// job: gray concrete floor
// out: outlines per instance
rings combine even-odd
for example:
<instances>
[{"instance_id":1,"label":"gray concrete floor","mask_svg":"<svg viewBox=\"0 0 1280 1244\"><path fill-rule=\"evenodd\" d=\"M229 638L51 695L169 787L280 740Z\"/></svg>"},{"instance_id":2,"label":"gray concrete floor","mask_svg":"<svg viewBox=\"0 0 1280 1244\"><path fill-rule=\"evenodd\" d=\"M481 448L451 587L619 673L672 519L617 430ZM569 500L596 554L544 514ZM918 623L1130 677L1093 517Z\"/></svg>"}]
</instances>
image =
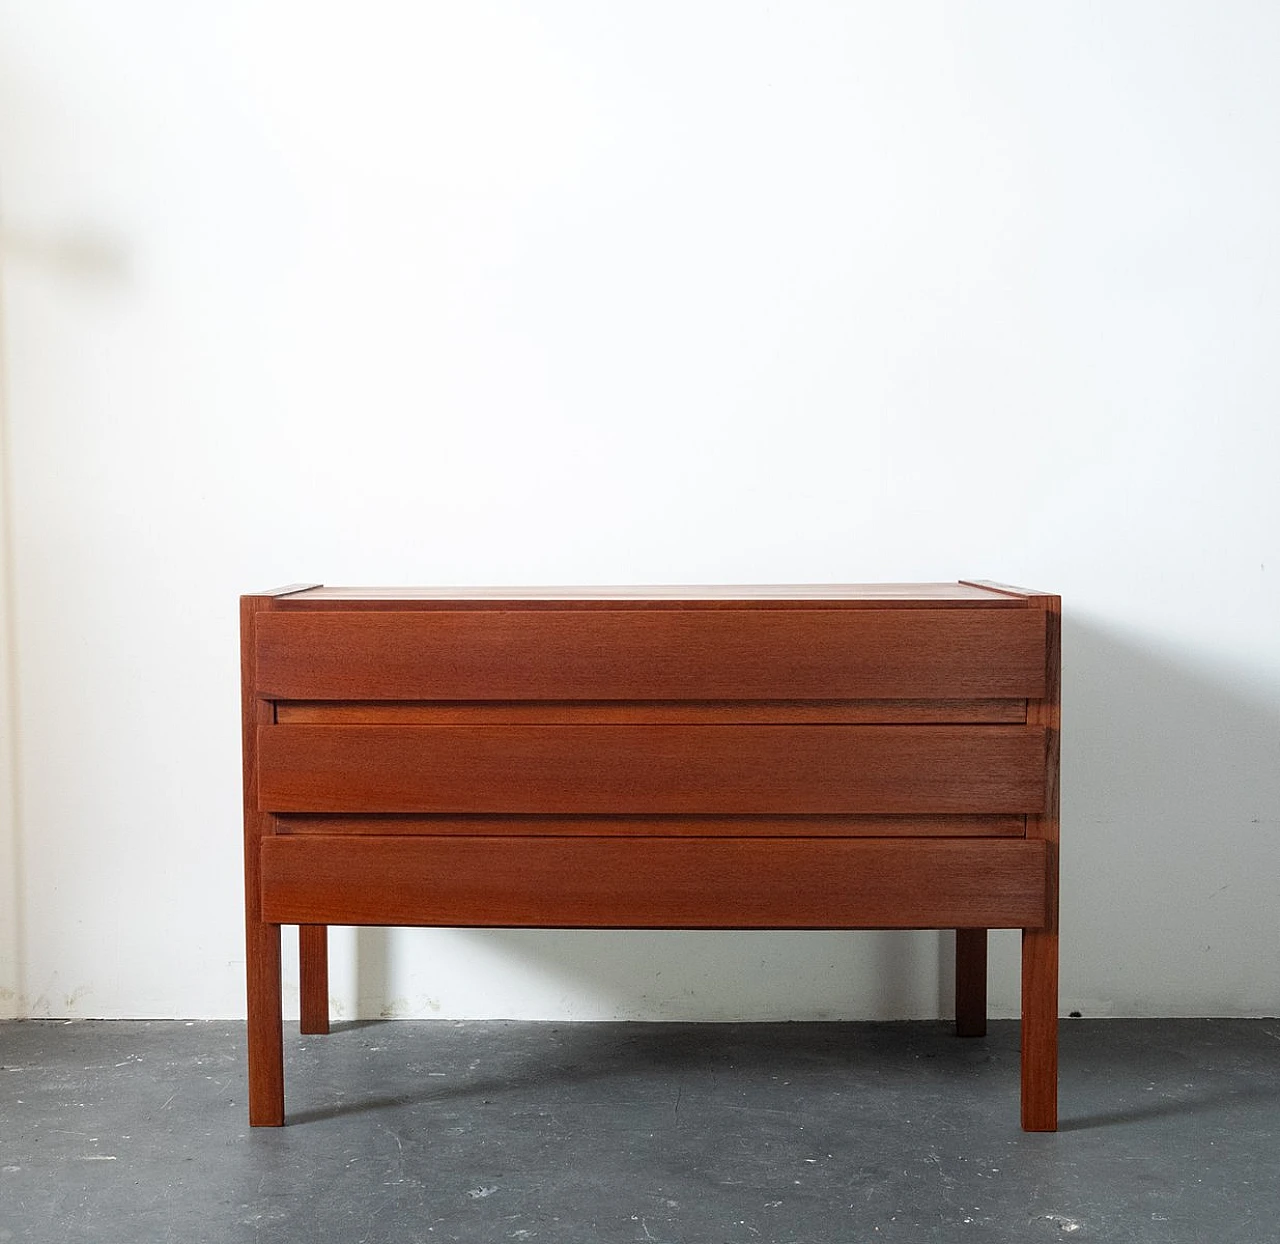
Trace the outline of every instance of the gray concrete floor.
<instances>
[{"instance_id":1,"label":"gray concrete floor","mask_svg":"<svg viewBox=\"0 0 1280 1244\"><path fill-rule=\"evenodd\" d=\"M1203 1244L1270 1244L1280 1240L1280 1021L1063 1021L1061 1132L1024 1135L1017 1124L1017 1024L996 1022L986 1040L957 1040L945 1024L781 1024L690 1025L389 1022L338 1025L329 1037L287 1036L287 1128L251 1130L246 1124L242 1023L24 1021L0 1024L0 1242L308 1242L543 1241L549 1244L828 1244L1091 1240Z\"/></svg>"}]
</instances>

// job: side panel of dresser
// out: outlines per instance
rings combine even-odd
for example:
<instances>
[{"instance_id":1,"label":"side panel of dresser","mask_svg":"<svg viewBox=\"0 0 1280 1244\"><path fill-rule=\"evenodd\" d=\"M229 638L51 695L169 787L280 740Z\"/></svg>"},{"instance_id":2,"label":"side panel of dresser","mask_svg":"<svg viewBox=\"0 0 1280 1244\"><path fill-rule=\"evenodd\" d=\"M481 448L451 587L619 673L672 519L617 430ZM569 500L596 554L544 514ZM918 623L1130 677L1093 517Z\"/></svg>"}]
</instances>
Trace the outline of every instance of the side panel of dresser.
<instances>
[{"instance_id":1,"label":"side panel of dresser","mask_svg":"<svg viewBox=\"0 0 1280 1244\"><path fill-rule=\"evenodd\" d=\"M1058 1043L1060 743L1061 649L1061 598L1055 595L982 580L963 582L1026 601L1029 607L1043 614L1045 629L1045 669L1043 694L1028 701L1027 722L1045 730L1046 801L1042 813L1027 818L1027 840L1045 844L1045 920L1023 929L1022 953L1021 1108L1023 1129L1030 1131L1056 1131L1058 1118ZM957 936L957 988L958 1010L965 976L985 986L986 935L984 930Z\"/></svg>"},{"instance_id":2,"label":"side panel of dresser","mask_svg":"<svg viewBox=\"0 0 1280 1244\"><path fill-rule=\"evenodd\" d=\"M1043 814L1027 817L1027 841L1045 845L1045 919L1039 926L1023 928L1022 954L1022 1126L1029 1131L1056 1131L1058 1107L1059 821L1061 633L1061 602L1058 596L1042 595L1029 598L1033 607L1043 611L1046 625L1046 689L1044 697L1028 704L1028 723L1041 727L1045 731L1047 790Z\"/></svg>"},{"instance_id":3,"label":"side panel of dresser","mask_svg":"<svg viewBox=\"0 0 1280 1244\"><path fill-rule=\"evenodd\" d=\"M279 923L269 923L263 913L262 848L272 829L272 817L260 810L258 794L259 766L257 752L259 730L274 721L274 705L257 694L256 631L258 616L271 605L270 596L245 596L240 601L246 949L248 1075L249 1118L251 1126L281 1126L284 1121L284 1087L281 976L281 935Z\"/></svg>"}]
</instances>

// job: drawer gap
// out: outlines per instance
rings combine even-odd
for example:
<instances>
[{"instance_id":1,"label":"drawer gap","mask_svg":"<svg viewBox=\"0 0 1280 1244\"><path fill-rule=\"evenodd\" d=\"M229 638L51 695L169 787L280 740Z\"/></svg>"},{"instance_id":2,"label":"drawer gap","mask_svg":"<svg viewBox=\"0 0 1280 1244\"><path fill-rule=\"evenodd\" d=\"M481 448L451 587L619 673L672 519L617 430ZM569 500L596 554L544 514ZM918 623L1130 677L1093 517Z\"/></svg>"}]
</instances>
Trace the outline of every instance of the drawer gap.
<instances>
[{"instance_id":1,"label":"drawer gap","mask_svg":"<svg viewBox=\"0 0 1280 1244\"><path fill-rule=\"evenodd\" d=\"M750 724L1023 724L1027 719L1026 699L977 699L902 699L710 701L419 701L390 703L371 701L281 701L276 704L276 721L282 724L380 725L519 724Z\"/></svg>"},{"instance_id":2,"label":"drawer gap","mask_svg":"<svg viewBox=\"0 0 1280 1244\"><path fill-rule=\"evenodd\" d=\"M275 832L282 835L476 835L521 837L604 836L635 837L832 837L1024 838L1026 817L1021 815L937 815L677 816L643 815L576 816L520 815L323 814L286 813L275 816Z\"/></svg>"}]
</instances>

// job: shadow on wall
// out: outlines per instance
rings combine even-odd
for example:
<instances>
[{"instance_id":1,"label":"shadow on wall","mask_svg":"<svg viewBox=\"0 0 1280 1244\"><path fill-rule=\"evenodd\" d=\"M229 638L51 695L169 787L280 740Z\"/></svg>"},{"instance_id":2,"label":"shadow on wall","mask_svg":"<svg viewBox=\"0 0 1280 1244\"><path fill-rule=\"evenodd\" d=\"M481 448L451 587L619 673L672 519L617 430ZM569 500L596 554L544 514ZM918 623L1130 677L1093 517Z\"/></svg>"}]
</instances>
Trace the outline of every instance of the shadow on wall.
<instances>
[{"instance_id":1,"label":"shadow on wall","mask_svg":"<svg viewBox=\"0 0 1280 1244\"><path fill-rule=\"evenodd\" d=\"M1274 970L1277 941L1274 914L1280 901L1280 689L1260 685L1247 694L1209 669L1069 613L1064 623L1062 926L1062 1011L1088 1015L1228 1015L1277 1013L1280 996ZM954 974L953 938L940 932L695 932L528 930L474 930L464 936L479 955L506 961L520 976L540 979L546 1014L633 1019L890 1019L951 1016ZM390 1016L417 1013L403 999L428 993L441 1000L441 1013L514 1014L498 983L489 999L454 1006L431 981L429 932L405 931L393 953L386 929L363 929L358 933L356 963L361 1014ZM991 1014L1017 1015L1019 1004L1018 937L1011 933L992 935ZM426 979L420 988L406 981L418 972ZM472 973L467 989L485 988Z\"/></svg>"},{"instance_id":2,"label":"shadow on wall","mask_svg":"<svg viewBox=\"0 0 1280 1244\"><path fill-rule=\"evenodd\" d=\"M5 913L0 929L0 1015L25 1016L32 1005L26 983L26 920L24 816L22 769L20 654L16 618L14 484L7 401L9 379L6 326L0 318L0 582L0 750L0 800L0 850L8 857L0 885L0 907ZM0 274L54 278L84 288L113 289L131 280L131 258L127 246L117 237L92 227L51 231L47 229L24 230L7 224L0 233Z\"/></svg>"},{"instance_id":3,"label":"shadow on wall","mask_svg":"<svg viewBox=\"0 0 1280 1244\"><path fill-rule=\"evenodd\" d=\"M117 287L129 282L133 276L131 250L119 236L95 226L86 225L59 230L31 229L7 226L0 235L0 246L8 263L37 266L45 275L85 285Z\"/></svg>"},{"instance_id":4,"label":"shadow on wall","mask_svg":"<svg viewBox=\"0 0 1280 1244\"><path fill-rule=\"evenodd\" d=\"M473 952L479 961L467 975L469 998L454 1006L429 966L440 954L433 930L359 929L356 934L356 969L360 1016L394 1018L461 1014L491 1018L535 1018L707 1021L927 1017L951 1012L954 972L950 934L891 931L840 932L804 931L534 930L508 929L468 930L449 944L449 953ZM493 982L485 994L475 986L487 978Z\"/></svg>"},{"instance_id":5,"label":"shadow on wall","mask_svg":"<svg viewBox=\"0 0 1280 1244\"><path fill-rule=\"evenodd\" d=\"M1273 1014L1280 1008L1280 981L1273 967L1280 943L1275 914L1280 897L1280 687L1273 672L1242 675L1243 662L1227 647L1199 653L1172 650L1155 635L1148 641L1086 619L1064 623L1063 771L1063 857L1064 1007L1092 1014L1227 1016Z\"/></svg>"}]
</instances>

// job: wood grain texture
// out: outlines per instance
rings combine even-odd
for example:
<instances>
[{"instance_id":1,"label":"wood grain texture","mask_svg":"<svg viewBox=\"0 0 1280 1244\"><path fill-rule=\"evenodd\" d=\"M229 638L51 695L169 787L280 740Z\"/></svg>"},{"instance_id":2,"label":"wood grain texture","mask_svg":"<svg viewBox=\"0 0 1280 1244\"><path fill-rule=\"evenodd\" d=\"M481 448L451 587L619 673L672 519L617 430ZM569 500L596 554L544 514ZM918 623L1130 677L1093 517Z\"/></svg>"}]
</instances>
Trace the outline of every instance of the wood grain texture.
<instances>
[{"instance_id":1,"label":"wood grain texture","mask_svg":"<svg viewBox=\"0 0 1280 1244\"><path fill-rule=\"evenodd\" d=\"M285 923L594 928L858 928L1017 927L1040 923L1045 913L1044 844L1019 841L784 840L405 837L385 838L276 836L262 842L263 902L267 918Z\"/></svg>"},{"instance_id":2,"label":"wood grain texture","mask_svg":"<svg viewBox=\"0 0 1280 1244\"><path fill-rule=\"evenodd\" d=\"M300 1008L300 1033L316 1035L328 1034L330 1030L328 995L328 931L325 925L306 924L299 926Z\"/></svg>"},{"instance_id":3,"label":"wood grain texture","mask_svg":"<svg viewBox=\"0 0 1280 1244\"><path fill-rule=\"evenodd\" d=\"M1057 1125L1059 598L992 582L967 583L740 588L376 589L293 586L241 600L250 1122L274 1126L284 1121L279 925L299 924L303 1031L327 1029L327 924L608 928L954 928L957 1031L976 1034L985 1027L987 928L1023 929L1022 1125L1036 1131Z\"/></svg>"},{"instance_id":4,"label":"wood grain texture","mask_svg":"<svg viewBox=\"0 0 1280 1244\"><path fill-rule=\"evenodd\" d=\"M324 588L321 584L301 582L251 594L254 598L264 598L277 599L297 594L309 593Z\"/></svg>"},{"instance_id":5,"label":"wood grain texture","mask_svg":"<svg viewBox=\"0 0 1280 1244\"><path fill-rule=\"evenodd\" d=\"M551 836L764 837L1024 837L1026 817L1018 814L966 815L890 815L745 816L469 814L460 815L291 813L275 816L275 832L279 835L390 835Z\"/></svg>"},{"instance_id":6,"label":"wood grain texture","mask_svg":"<svg viewBox=\"0 0 1280 1244\"><path fill-rule=\"evenodd\" d=\"M1058 895L1060 684L1060 648L1061 602L1057 596L1040 595L1031 602L1046 620L1046 697L1029 705L1029 720L1044 728L1045 766L1049 782L1043 814L1027 817L1028 838L1045 844L1045 920L1024 928L1022 948L1022 1126L1029 1131L1056 1131L1058 1118L1058 970L1059 964Z\"/></svg>"},{"instance_id":7,"label":"wood grain texture","mask_svg":"<svg viewBox=\"0 0 1280 1244\"><path fill-rule=\"evenodd\" d=\"M262 911L261 846L271 832L271 817L259 811L257 742L260 730L273 720L272 704L256 695L255 634L257 621L271 601L261 597L241 598L241 649L246 955L248 1074L249 1117L252 1126L282 1126L284 1119L284 1090L280 928L267 920Z\"/></svg>"},{"instance_id":8,"label":"wood grain texture","mask_svg":"<svg viewBox=\"0 0 1280 1244\"><path fill-rule=\"evenodd\" d=\"M1028 589L991 580L960 580L961 585L1007 596L1020 598L1024 600L1034 597L1050 596L1052 594L1033 589Z\"/></svg>"},{"instance_id":9,"label":"wood grain texture","mask_svg":"<svg viewBox=\"0 0 1280 1244\"><path fill-rule=\"evenodd\" d=\"M258 692L278 700L513 700L767 700L1027 698L1043 694L1045 629L1031 610L1003 610L795 610L542 612L520 611L273 612L261 618L257 633Z\"/></svg>"},{"instance_id":10,"label":"wood grain texture","mask_svg":"<svg viewBox=\"0 0 1280 1244\"><path fill-rule=\"evenodd\" d=\"M279 591L290 594L289 608L341 609L349 606L407 608L419 607L472 608L605 608L642 606L647 609L694 607L703 610L721 607L802 609L813 606L924 608L1009 607L1013 603L979 582L938 583L738 585L571 586L551 587L509 586L487 587L408 587L294 586Z\"/></svg>"},{"instance_id":11,"label":"wood grain texture","mask_svg":"<svg viewBox=\"0 0 1280 1244\"><path fill-rule=\"evenodd\" d=\"M273 812L656 813L672 814L989 813L1040 812L1045 805L1045 742L1040 729L1014 726L448 726L274 726L259 731L260 807Z\"/></svg>"}]
</instances>

